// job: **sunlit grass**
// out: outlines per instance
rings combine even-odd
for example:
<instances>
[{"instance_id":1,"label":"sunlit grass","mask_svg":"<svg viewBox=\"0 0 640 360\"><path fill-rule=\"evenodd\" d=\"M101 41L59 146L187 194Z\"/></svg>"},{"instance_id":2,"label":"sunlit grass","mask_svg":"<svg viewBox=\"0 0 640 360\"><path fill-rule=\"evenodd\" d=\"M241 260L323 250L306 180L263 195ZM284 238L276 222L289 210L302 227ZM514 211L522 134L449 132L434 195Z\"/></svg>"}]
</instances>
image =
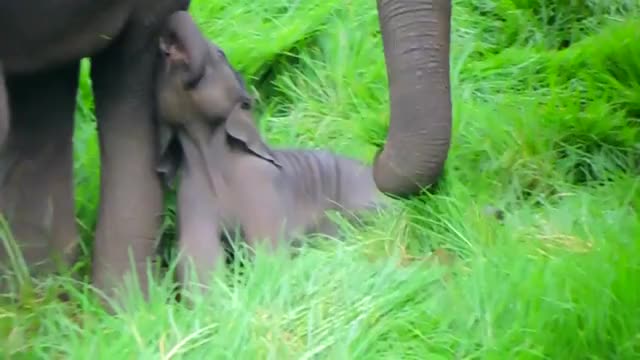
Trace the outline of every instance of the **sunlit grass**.
<instances>
[{"instance_id":1,"label":"sunlit grass","mask_svg":"<svg viewBox=\"0 0 640 360\"><path fill-rule=\"evenodd\" d=\"M451 71L454 112L454 136L444 185L440 193L403 203L375 216L373 226L343 226L342 241L320 240L295 258L260 255L247 270L212 281L215 295L197 300L191 309L167 300L172 290L168 281L152 285L149 303L133 293L126 309L109 316L98 305L97 296L73 279L55 278L37 284L42 290L63 286L71 291L71 301L63 304L50 295L0 307L0 354L32 358L203 358L450 359L454 358L531 359L637 358L640 354L640 263L639 256L640 222L640 56L639 7L636 1L579 1L572 5L549 5L544 2L514 0L479 2L454 0ZM378 144L383 141L388 119L386 76L374 1L194 1L191 10L206 35L225 49L232 63L243 73L259 102L258 123L269 143L278 147L323 147L370 162ZM97 148L88 83L83 80L75 144L78 216L89 244L94 226L98 184ZM436 267L436 258L448 265L451 254L457 257L452 266ZM173 218L167 218L169 236L173 234Z\"/></svg>"}]
</instances>

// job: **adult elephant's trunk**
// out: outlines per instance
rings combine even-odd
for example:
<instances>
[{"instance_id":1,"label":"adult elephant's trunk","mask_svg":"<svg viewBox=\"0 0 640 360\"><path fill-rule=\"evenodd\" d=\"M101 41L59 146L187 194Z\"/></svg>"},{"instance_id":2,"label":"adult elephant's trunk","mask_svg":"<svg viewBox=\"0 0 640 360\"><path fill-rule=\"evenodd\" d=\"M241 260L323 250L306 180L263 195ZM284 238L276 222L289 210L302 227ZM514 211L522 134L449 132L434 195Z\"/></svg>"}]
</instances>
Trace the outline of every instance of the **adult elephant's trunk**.
<instances>
[{"instance_id":1,"label":"adult elephant's trunk","mask_svg":"<svg viewBox=\"0 0 640 360\"><path fill-rule=\"evenodd\" d=\"M449 149L451 134L451 106L449 63L451 0L377 0L379 19L382 32L390 95L391 119L386 142L383 149L376 156L374 164L374 176L376 184L381 191L398 196L414 196L423 188L436 182L443 170Z\"/></svg>"}]
</instances>

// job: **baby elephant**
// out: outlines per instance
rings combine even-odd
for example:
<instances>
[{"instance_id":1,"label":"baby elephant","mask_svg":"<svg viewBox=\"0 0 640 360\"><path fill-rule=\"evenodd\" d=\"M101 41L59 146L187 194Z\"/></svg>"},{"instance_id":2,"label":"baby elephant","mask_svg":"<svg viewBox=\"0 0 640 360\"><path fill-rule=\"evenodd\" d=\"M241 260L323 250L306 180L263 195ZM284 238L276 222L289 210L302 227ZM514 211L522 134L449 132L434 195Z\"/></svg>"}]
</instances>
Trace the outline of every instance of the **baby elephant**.
<instances>
[{"instance_id":1,"label":"baby elephant","mask_svg":"<svg viewBox=\"0 0 640 360\"><path fill-rule=\"evenodd\" d=\"M221 49L206 40L188 16L170 19L166 34L161 37L160 47L164 56L160 64L157 80L158 117L161 131L158 170L169 183L178 174L178 205L179 247L181 252L191 258L199 280L213 270L224 254L221 236L224 230L241 229L245 239L252 246L265 239L273 250L280 240L292 240L294 235L314 232L331 233L334 225L325 215L325 210L336 210L348 213L374 208L382 197L374 184L371 168L355 160L336 156L326 151L310 150L275 150L266 145L256 128L251 112L251 101L238 74L229 63ZM185 262L181 259L178 271L179 278L184 280Z\"/></svg>"}]
</instances>

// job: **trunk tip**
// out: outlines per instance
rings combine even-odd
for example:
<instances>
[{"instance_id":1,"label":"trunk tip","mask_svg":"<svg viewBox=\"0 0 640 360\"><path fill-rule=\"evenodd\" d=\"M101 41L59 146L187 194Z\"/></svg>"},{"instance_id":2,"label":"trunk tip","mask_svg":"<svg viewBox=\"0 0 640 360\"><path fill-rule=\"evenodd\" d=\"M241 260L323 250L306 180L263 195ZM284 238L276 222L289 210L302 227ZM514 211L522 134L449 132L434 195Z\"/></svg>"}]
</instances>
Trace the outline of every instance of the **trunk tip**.
<instances>
[{"instance_id":1,"label":"trunk tip","mask_svg":"<svg viewBox=\"0 0 640 360\"><path fill-rule=\"evenodd\" d=\"M373 170L373 176L375 184L382 193L396 197L406 199L412 198L428 192L433 193L439 189L444 177L444 161L420 163L423 166L411 166L409 162L399 165L388 159L384 150L379 150L374 159Z\"/></svg>"}]
</instances>

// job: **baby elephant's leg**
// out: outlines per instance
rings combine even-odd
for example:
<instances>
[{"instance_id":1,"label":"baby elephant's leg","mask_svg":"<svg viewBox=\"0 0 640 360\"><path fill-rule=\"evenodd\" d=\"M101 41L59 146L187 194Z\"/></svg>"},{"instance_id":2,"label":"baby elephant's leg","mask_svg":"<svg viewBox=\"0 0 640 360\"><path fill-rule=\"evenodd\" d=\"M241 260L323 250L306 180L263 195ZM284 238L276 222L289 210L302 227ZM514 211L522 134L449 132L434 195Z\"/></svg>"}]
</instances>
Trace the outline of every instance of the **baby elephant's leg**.
<instances>
[{"instance_id":1,"label":"baby elephant's leg","mask_svg":"<svg viewBox=\"0 0 640 360\"><path fill-rule=\"evenodd\" d=\"M330 237L338 237L339 229L337 224L325 214L325 215L321 216L314 226L311 228L310 232L324 235Z\"/></svg>"},{"instance_id":2,"label":"baby elephant's leg","mask_svg":"<svg viewBox=\"0 0 640 360\"><path fill-rule=\"evenodd\" d=\"M338 164L340 171L340 177L339 181L341 186L340 194L336 208L343 217L353 225L366 225L371 224L372 217L377 211L385 209L388 205L389 199L379 191L374 182L372 168L355 160L348 158L338 157Z\"/></svg>"},{"instance_id":3,"label":"baby elephant's leg","mask_svg":"<svg viewBox=\"0 0 640 360\"><path fill-rule=\"evenodd\" d=\"M178 191L178 218L179 236L178 240L179 256L177 276L182 285L186 286L194 280L205 284L209 281L213 271L224 259L224 250L220 236L220 225L221 217L220 210L216 203L217 199L213 197L207 187L206 179L203 174L185 173L181 180ZM191 279L191 274L195 274L198 279Z\"/></svg>"}]
</instances>

